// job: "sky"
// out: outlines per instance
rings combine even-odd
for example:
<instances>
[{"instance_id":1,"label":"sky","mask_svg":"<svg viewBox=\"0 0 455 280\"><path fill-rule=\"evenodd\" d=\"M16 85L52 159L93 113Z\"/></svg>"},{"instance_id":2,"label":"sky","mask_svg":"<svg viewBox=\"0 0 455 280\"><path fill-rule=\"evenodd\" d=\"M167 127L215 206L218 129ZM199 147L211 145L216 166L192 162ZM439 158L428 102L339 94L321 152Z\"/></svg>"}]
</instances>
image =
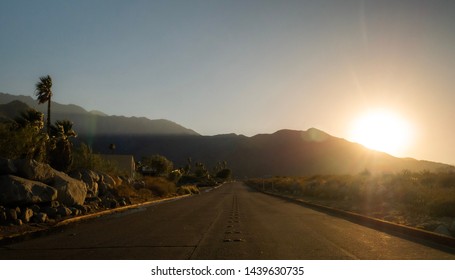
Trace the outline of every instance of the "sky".
<instances>
[{"instance_id":1,"label":"sky","mask_svg":"<svg viewBox=\"0 0 455 280\"><path fill-rule=\"evenodd\" d=\"M35 84L40 76L49 74L53 79L54 101L64 104L76 104L88 110L99 110L110 115L143 116L152 119L168 119L206 135L234 133L250 136L261 133L271 133L284 128L303 130L314 127L335 136L354 141L351 133L353 124L371 110L386 110L406 121L412 129L412 136L407 145L393 155L455 164L455 131L453 127L455 98L455 0L412 1L368 0L270 1L266 0L218 1L137 1L105 1L101 0L51 1L0 0L0 92L33 96Z\"/></svg>"}]
</instances>

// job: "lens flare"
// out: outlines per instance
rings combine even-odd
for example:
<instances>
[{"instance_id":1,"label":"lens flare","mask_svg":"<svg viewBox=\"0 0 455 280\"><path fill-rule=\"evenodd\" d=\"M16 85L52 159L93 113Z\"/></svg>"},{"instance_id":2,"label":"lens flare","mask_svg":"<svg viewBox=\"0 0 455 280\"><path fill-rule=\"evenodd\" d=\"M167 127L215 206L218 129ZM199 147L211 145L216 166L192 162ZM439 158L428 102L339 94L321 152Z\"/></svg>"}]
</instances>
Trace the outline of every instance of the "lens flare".
<instances>
[{"instance_id":1,"label":"lens flare","mask_svg":"<svg viewBox=\"0 0 455 280\"><path fill-rule=\"evenodd\" d=\"M356 142L363 145L368 148L375 150L385 152L397 156L403 156L410 143L412 136L412 129L408 122L404 120L401 116L391 112L383 110L379 110L377 111L371 111L361 116L354 121L351 128L349 140Z\"/></svg>"}]
</instances>

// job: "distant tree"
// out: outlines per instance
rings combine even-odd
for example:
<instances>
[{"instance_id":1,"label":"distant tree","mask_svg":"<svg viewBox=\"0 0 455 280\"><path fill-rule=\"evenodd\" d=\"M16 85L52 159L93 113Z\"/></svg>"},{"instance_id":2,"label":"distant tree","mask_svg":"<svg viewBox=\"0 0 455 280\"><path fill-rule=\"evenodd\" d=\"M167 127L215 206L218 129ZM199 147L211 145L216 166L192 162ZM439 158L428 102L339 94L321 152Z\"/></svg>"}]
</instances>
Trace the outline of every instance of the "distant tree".
<instances>
[{"instance_id":1,"label":"distant tree","mask_svg":"<svg viewBox=\"0 0 455 280\"><path fill-rule=\"evenodd\" d=\"M73 145L69 138L77 137L77 133L72 129L73 123L67 120L59 121L50 127L51 139L51 147L49 155L50 165L54 168L61 171L67 171L71 165L73 160L72 155L72 149Z\"/></svg>"},{"instance_id":2,"label":"distant tree","mask_svg":"<svg viewBox=\"0 0 455 280\"><path fill-rule=\"evenodd\" d=\"M209 173L204 164L199 162L198 161L195 165L194 175L198 178L203 179L203 178L207 178L209 177Z\"/></svg>"},{"instance_id":3,"label":"distant tree","mask_svg":"<svg viewBox=\"0 0 455 280\"><path fill-rule=\"evenodd\" d=\"M108 147L112 154L114 154L115 148L116 150L116 145L112 143L108 145L110 146Z\"/></svg>"},{"instance_id":4,"label":"distant tree","mask_svg":"<svg viewBox=\"0 0 455 280\"><path fill-rule=\"evenodd\" d=\"M192 169L192 158L190 157L187 158L187 163L183 169L184 173L183 171L184 175L189 175Z\"/></svg>"},{"instance_id":5,"label":"distant tree","mask_svg":"<svg viewBox=\"0 0 455 280\"><path fill-rule=\"evenodd\" d=\"M52 91L52 78L49 75L45 76L39 77L40 81L36 83L35 88L35 94L37 97L39 104L48 103L47 112L47 122L46 126L47 130L47 134L50 135L51 123L51 99L53 94Z\"/></svg>"},{"instance_id":6,"label":"distant tree","mask_svg":"<svg viewBox=\"0 0 455 280\"><path fill-rule=\"evenodd\" d=\"M165 157L160 155L155 155L148 157L144 157L141 162L142 162L143 167L148 170L149 170L148 173L153 176L158 176L167 177L173 169L173 163Z\"/></svg>"},{"instance_id":7,"label":"distant tree","mask_svg":"<svg viewBox=\"0 0 455 280\"><path fill-rule=\"evenodd\" d=\"M231 173L232 173L231 169L225 168L217 172L216 177L220 179L225 180L229 179L231 177Z\"/></svg>"}]
</instances>

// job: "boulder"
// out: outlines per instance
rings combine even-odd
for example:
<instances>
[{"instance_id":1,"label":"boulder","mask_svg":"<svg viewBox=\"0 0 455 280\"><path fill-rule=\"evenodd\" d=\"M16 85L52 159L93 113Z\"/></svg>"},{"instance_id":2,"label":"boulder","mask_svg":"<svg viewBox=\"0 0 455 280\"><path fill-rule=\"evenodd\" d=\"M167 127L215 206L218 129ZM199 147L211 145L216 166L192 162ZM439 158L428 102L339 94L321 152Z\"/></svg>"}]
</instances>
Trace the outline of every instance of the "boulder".
<instances>
[{"instance_id":1,"label":"boulder","mask_svg":"<svg viewBox=\"0 0 455 280\"><path fill-rule=\"evenodd\" d=\"M113 197L107 196L102 198L102 206L105 208L112 209L118 207L118 203Z\"/></svg>"},{"instance_id":2,"label":"boulder","mask_svg":"<svg viewBox=\"0 0 455 280\"><path fill-rule=\"evenodd\" d=\"M104 195L111 192L115 189L116 183L114 179L110 176L107 174L103 173L99 173L100 177L99 186L99 195Z\"/></svg>"},{"instance_id":3,"label":"boulder","mask_svg":"<svg viewBox=\"0 0 455 280\"><path fill-rule=\"evenodd\" d=\"M33 212L37 213L41 211L41 209L39 205L34 204L34 206L33 204L30 208L34 211Z\"/></svg>"},{"instance_id":4,"label":"boulder","mask_svg":"<svg viewBox=\"0 0 455 280\"><path fill-rule=\"evenodd\" d=\"M112 177L115 182L115 186L119 186L123 184L123 180L122 178L118 176L113 176L115 177Z\"/></svg>"},{"instance_id":5,"label":"boulder","mask_svg":"<svg viewBox=\"0 0 455 280\"><path fill-rule=\"evenodd\" d=\"M87 188L87 197L94 197L98 195L98 183L100 180L100 176L96 173L94 171L88 170L81 170L79 171L73 172L69 175L74 178L82 181L86 184Z\"/></svg>"},{"instance_id":6,"label":"boulder","mask_svg":"<svg viewBox=\"0 0 455 280\"><path fill-rule=\"evenodd\" d=\"M22 210L21 216L21 220L26 223L28 223L33 216L34 214L33 210L29 208L26 208Z\"/></svg>"},{"instance_id":7,"label":"boulder","mask_svg":"<svg viewBox=\"0 0 455 280\"><path fill-rule=\"evenodd\" d=\"M43 213L47 214L48 217L53 219L57 218L58 213L58 209L53 207L47 207L43 209Z\"/></svg>"},{"instance_id":8,"label":"boulder","mask_svg":"<svg viewBox=\"0 0 455 280\"><path fill-rule=\"evenodd\" d=\"M32 220L36 223L45 223L48 219L48 218L47 214L43 213L39 212L41 213L35 213L33 217L32 216Z\"/></svg>"},{"instance_id":9,"label":"boulder","mask_svg":"<svg viewBox=\"0 0 455 280\"><path fill-rule=\"evenodd\" d=\"M7 205L18 205L38 203L49 202L57 198L57 190L43 183L38 182L22 178L12 175L7 175L5 176L0 176L0 204Z\"/></svg>"},{"instance_id":10,"label":"boulder","mask_svg":"<svg viewBox=\"0 0 455 280\"><path fill-rule=\"evenodd\" d=\"M54 175L50 184L50 185L57 190L57 201L63 204L70 206L80 204L81 206L84 202L87 194L87 188L85 183L73 178L62 172L54 171Z\"/></svg>"},{"instance_id":11,"label":"boulder","mask_svg":"<svg viewBox=\"0 0 455 280\"><path fill-rule=\"evenodd\" d=\"M61 216L62 217L66 217L71 215L72 213L71 209L68 208L64 206L59 206L57 209L57 214Z\"/></svg>"},{"instance_id":12,"label":"boulder","mask_svg":"<svg viewBox=\"0 0 455 280\"><path fill-rule=\"evenodd\" d=\"M78 214L83 214L83 215L89 212L88 210L88 206L84 205L76 205L75 204L74 209L79 210L80 213ZM73 213L74 215L74 212Z\"/></svg>"},{"instance_id":13,"label":"boulder","mask_svg":"<svg viewBox=\"0 0 455 280\"><path fill-rule=\"evenodd\" d=\"M76 216L80 215L80 214L83 212L75 207L70 207L72 208L69 208L72 213L71 214L71 215Z\"/></svg>"},{"instance_id":14,"label":"boulder","mask_svg":"<svg viewBox=\"0 0 455 280\"><path fill-rule=\"evenodd\" d=\"M9 159L4 158L0 158L0 175L7 175L16 174L17 172L17 170L15 166L13 161Z\"/></svg>"},{"instance_id":15,"label":"boulder","mask_svg":"<svg viewBox=\"0 0 455 280\"><path fill-rule=\"evenodd\" d=\"M40 182L47 183L54 177L55 170L51 166L47 164L28 159L17 159L19 160L14 160L14 164L17 169L17 176L25 178L31 180Z\"/></svg>"},{"instance_id":16,"label":"boulder","mask_svg":"<svg viewBox=\"0 0 455 280\"><path fill-rule=\"evenodd\" d=\"M6 214L7 220L12 221L14 221L18 219L18 215L19 213L15 210L17 209L7 209Z\"/></svg>"}]
</instances>

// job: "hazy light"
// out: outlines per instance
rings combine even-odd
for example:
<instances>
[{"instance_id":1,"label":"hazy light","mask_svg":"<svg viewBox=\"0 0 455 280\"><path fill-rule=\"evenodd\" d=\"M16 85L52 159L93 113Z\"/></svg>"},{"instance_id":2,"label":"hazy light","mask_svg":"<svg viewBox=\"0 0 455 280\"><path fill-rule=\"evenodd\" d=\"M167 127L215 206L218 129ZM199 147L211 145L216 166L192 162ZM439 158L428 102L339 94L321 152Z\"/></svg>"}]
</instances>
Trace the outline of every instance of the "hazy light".
<instances>
[{"instance_id":1,"label":"hazy light","mask_svg":"<svg viewBox=\"0 0 455 280\"><path fill-rule=\"evenodd\" d=\"M368 148L384 152L398 156L403 156L410 144L412 139L412 130L410 124L397 114L384 110L369 111L366 114L362 115L353 122L350 134L350 140L363 145Z\"/></svg>"}]
</instances>

